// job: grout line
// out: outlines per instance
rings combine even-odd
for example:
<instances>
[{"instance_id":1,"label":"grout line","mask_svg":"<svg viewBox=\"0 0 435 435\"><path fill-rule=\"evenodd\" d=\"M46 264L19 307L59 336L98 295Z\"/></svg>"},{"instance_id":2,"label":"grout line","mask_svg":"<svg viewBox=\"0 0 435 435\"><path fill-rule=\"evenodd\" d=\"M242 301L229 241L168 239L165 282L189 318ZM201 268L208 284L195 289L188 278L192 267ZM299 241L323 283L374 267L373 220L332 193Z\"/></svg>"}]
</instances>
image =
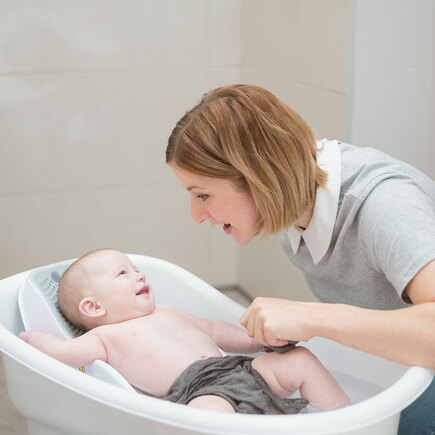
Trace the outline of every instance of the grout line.
<instances>
[{"instance_id":1,"label":"grout line","mask_svg":"<svg viewBox=\"0 0 435 435\"><path fill-rule=\"evenodd\" d=\"M316 85L312 83L306 82L283 76L256 69L251 69L241 66L242 73L244 72L258 74L287 82L294 83L298 85L312 88L318 90L335 94L341 96L347 97L347 94L348 93L326 88Z\"/></svg>"},{"instance_id":2,"label":"grout line","mask_svg":"<svg viewBox=\"0 0 435 435\"><path fill-rule=\"evenodd\" d=\"M154 189L156 186L161 187L179 187L177 184L171 181L155 181L155 182L124 184L118 184L99 186L88 186L72 187L58 188L30 191L4 193L0 193L0 199L33 196L46 196L63 194L86 193L119 190L136 190L145 188L146 189Z\"/></svg>"},{"instance_id":3,"label":"grout line","mask_svg":"<svg viewBox=\"0 0 435 435\"><path fill-rule=\"evenodd\" d=\"M69 75L73 76L78 75L88 75L111 74L124 74L129 73L133 74L138 73L157 73L180 72L208 72L211 70L221 70L237 68L239 66L235 64L224 64L226 65L215 66L211 65L209 66L183 67L178 66L170 67L171 66L154 68L150 67L124 68L120 67L87 69L79 69L81 68L65 70L42 70L28 71L22 70L6 72L0 72L0 78L7 77L60 76L64 76Z\"/></svg>"}]
</instances>

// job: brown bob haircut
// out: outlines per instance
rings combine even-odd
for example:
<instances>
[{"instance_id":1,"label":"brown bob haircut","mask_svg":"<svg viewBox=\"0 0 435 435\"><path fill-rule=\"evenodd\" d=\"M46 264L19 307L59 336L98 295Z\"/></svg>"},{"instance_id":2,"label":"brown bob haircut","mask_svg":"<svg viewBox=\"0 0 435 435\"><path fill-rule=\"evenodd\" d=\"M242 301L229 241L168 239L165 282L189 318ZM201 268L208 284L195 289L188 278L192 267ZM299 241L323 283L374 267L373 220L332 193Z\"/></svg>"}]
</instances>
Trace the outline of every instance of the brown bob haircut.
<instances>
[{"instance_id":1,"label":"brown bob haircut","mask_svg":"<svg viewBox=\"0 0 435 435\"><path fill-rule=\"evenodd\" d=\"M259 216L257 235L260 231L266 236L287 228L293 224L315 200L316 188L326 186L327 174L316 163L317 146L313 133L308 125L294 110L265 89L257 86L239 84L219 87L203 95L201 102L181 118L172 132L166 151L166 163L195 174L215 178L231 180L241 189L250 190L253 196Z\"/></svg>"}]
</instances>

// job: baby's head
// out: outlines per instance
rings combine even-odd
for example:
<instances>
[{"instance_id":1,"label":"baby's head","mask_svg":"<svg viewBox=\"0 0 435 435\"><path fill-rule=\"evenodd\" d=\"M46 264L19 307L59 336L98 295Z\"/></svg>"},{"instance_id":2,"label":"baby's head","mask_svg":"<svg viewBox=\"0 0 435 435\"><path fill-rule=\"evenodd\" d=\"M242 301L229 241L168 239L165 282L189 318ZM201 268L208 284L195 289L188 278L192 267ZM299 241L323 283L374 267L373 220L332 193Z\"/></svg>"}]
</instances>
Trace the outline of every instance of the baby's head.
<instances>
[{"instance_id":1,"label":"baby's head","mask_svg":"<svg viewBox=\"0 0 435 435\"><path fill-rule=\"evenodd\" d=\"M60 279L58 291L58 303L62 312L69 321L79 328L86 331L101 325L118 323L138 317L150 314L154 311L155 305L152 288L146 281L145 275L140 272L127 256L118 251L110 249L101 249L87 253L74 262L64 273Z\"/></svg>"}]
</instances>

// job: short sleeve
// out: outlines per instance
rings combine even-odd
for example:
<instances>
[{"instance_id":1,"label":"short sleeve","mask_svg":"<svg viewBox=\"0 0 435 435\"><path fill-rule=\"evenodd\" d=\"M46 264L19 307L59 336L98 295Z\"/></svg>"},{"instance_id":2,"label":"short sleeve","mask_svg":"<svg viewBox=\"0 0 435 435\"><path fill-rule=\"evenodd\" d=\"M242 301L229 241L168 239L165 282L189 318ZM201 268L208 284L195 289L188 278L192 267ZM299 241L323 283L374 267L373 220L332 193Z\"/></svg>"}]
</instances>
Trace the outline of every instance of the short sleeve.
<instances>
[{"instance_id":1,"label":"short sleeve","mask_svg":"<svg viewBox=\"0 0 435 435\"><path fill-rule=\"evenodd\" d=\"M398 176L385 179L375 186L363 202L356 217L358 221L358 241L369 266L379 273L383 274L394 287L401 298L408 303L412 303L403 291L407 285L422 267L435 258L435 213L433 199L412 180L403 176Z\"/></svg>"}]
</instances>

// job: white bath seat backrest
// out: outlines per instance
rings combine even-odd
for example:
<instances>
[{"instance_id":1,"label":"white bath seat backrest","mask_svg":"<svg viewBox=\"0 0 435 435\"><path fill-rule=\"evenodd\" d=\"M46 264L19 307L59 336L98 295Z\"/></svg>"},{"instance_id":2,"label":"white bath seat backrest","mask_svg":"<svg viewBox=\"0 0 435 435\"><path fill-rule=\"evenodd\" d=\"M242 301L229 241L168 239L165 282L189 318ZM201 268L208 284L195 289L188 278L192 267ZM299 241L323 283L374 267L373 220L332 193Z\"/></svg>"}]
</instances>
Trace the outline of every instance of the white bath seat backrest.
<instances>
[{"instance_id":1,"label":"white bath seat backrest","mask_svg":"<svg viewBox=\"0 0 435 435\"><path fill-rule=\"evenodd\" d=\"M72 260L37 268L29 273L25 282L20 290L18 299L20 312L22 317L23 323L26 330L36 330L50 334L66 340L80 336L83 332L72 324L62 315L57 302L57 290L60 277L65 270L72 262ZM117 370L102 361L98 360L80 369L89 375L131 391L136 391Z\"/></svg>"}]
</instances>

